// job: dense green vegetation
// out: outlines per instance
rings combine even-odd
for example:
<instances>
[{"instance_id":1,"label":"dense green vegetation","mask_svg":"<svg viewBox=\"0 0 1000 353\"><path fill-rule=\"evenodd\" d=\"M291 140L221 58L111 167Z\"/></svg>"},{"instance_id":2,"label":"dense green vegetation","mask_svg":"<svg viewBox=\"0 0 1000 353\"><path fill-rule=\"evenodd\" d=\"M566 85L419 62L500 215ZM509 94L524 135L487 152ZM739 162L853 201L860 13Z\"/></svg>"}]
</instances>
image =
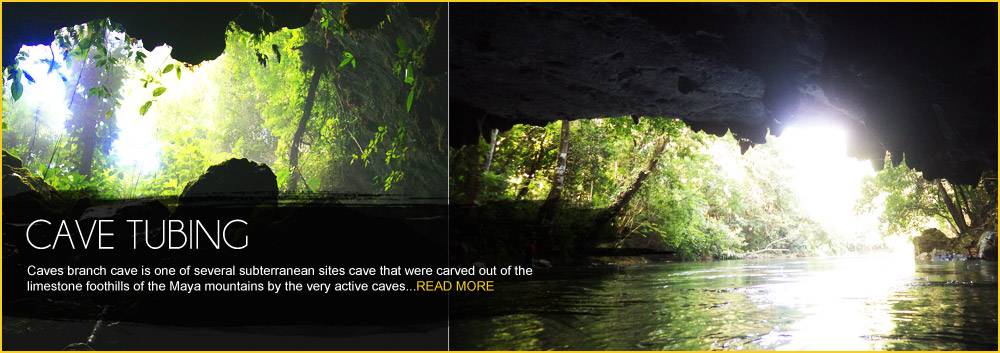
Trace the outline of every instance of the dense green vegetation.
<instances>
[{"instance_id":1,"label":"dense green vegetation","mask_svg":"<svg viewBox=\"0 0 1000 353\"><path fill-rule=\"evenodd\" d=\"M285 193L339 192L445 196L446 157L445 75L422 70L438 17L411 17L404 5L391 6L374 28L352 29L345 23L346 4L321 4L306 27L269 33L248 33L234 25L228 30L225 53L220 58L193 66L170 59L168 46L148 51L124 29L105 19L60 30L51 46L25 47L14 66L5 68L3 104L3 149L25 160L26 166L58 190L81 190L112 198L176 195L209 166L230 158L247 158L270 165Z\"/></svg>"},{"instance_id":2,"label":"dense green vegetation","mask_svg":"<svg viewBox=\"0 0 1000 353\"><path fill-rule=\"evenodd\" d=\"M842 173L836 161L823 158L845 158L844 152L795 151L831 141L786 140L769 135L767 144L752 147L729 134L720 137L692 131L679 119L631 117L556 122L545 126L517 125L505 132L492 131L477 144L453 151L451 198L460 204L477 205L464 216L495 227L477 227L469 223L457 228L460 241L468 242L471 257L516 258L526 244L542 244L551 257L572 257L577 250L598 247L671 250L684 259L726 258L777 255L826 255L878 249L921 234L927 228L937 227L956 240L955 253L973 254L980 234L996 225L995 180L986 175L978 185L956 185L944 180L929 181L901 161L888 158L879 172ZM806 168L810 187L837 191L804 194L799 174ZM845 205L837 192L855 195ZM808 198L815 211L811 212L801 203ZM794 160L793 155L805 156L809 161ZM856 178L855 185L843 178ZM816 204L823 206L817 215Z\"/></svg>"},{"instance_id":3,"label":"dense green vegetation","mask_svg":"<svg viewBox=\"0 0 1000 353\"><path fill-rule=\"evenodd\" d=\"M882 246L868 234L861 238L806 214L793 188L780 140L748 149L749 142L692 131L676 118L630 117L555 122L546 126L517 125L505 132L492 131L477 143L451 151L449 179L446 115L446 75L425 71L438 17L411 17L404 6L392 6L373 28L351 29L345 19L346 4L321 4L307 27L270 33L249 33L233 25L227 32L226 51L220 58L193 66L170 59L168 46L149 51L109 19L58 30L50 46L25 47L14 66L4 68L3 149L23 159L27 168L58 190L83 191L111 199L175 195L212 165L230 158L246 158L270 165L284 194L336 192L444 197L449 187L453 202L462 205L481 205L484 211L473 215L528 228L488 230L520 236L503 245L480 243L472 248L514 248L507 256L517 256L524 244L539 242L547 250L567 255L580 246L669 249L685 259L727 258L776 254L833 254ZM974 243L976 232L996 224L996 180L986 177L976 186L955 185L942 180L927 181L903 162L887 159L885 168L865 181L857 209L860 214L880 214L881 234L915 235L934 226L966 245Z\"/></svg>"},{"instance_id":4,"label":"dense green vegetation","mask_svg":"<svg viewBox=\"0 0 1000 353\"><path fill-rule=\"evenodd\" d=\"M882 207L881 222L883 234L915 236L926 228L935 228L956 240L954 251L973 254L982 232L986 230L996 230L996 206L997 185L994 173L984 173L977 185L964 185L954 184L942 179L927 181L921 173L908 167L904 159L894 164L891 158L886 157L883 169L873 176L866 179L863 188L862 196L858 204L858 209L863 211Z\"/></svg>"},{"instance_id":5,"label":"dense green vegetation","mask_svg":"<svg viewBox=\"0 0 1000 353\"><path fill-rule=\"evenodd\" d=\"M490 139L457 151L452 168L453 200L490 206L520 200L537 200L532 206L518 205L520 215L506 215L574 229L563 234L558 230L547 234L570 237L583 237L585 232L610 233L600 241L619 247L650 247L673 250L686 259L723 258L769 254L830 254L865 246L847 241L833 241L828 231L802 212L783 172L788 167L775 146L768 144L755 147L742 156L738 142L730 135L718 137L692 131L677 119L657 118L610 118L572 121L566 134L562 134L563 123L554 123L544 127L519 125ZM594 219L594 228L582 231L578 225ZM557 157L564 151L567 157L564 162Z\"/></svg>"}]
</instances>

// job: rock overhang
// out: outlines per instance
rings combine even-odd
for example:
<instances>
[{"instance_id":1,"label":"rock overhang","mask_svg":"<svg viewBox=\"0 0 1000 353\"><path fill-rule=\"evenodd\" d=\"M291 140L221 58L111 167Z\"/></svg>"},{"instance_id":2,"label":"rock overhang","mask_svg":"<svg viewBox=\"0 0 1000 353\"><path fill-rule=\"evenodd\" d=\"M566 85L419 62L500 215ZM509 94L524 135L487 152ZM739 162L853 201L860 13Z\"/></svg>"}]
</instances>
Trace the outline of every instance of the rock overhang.
<instances>
[{"instance_id":1,"label":"rock overhang","mask_svg":"<svg viewBox=\"0 0 1000 353\"><path fill-rule=\"evenodd\" d=\"M493 5L453 4L451 10L452 146L465 145L492 128L504 129L516 123L541 124L557 120L628 116L681 118L695 129L719 135L731 130L745 144L763 143L767 132L778 133L787 125L806 119L834 119L842 122L851 136L851 153L879 165L887 150L895 158L905 155L909 165L924 172L926 178L946 178L959 183L975 183L983 172L996 170L996 11L995 4L523 4Z\"/></svg>"}]
</instances>

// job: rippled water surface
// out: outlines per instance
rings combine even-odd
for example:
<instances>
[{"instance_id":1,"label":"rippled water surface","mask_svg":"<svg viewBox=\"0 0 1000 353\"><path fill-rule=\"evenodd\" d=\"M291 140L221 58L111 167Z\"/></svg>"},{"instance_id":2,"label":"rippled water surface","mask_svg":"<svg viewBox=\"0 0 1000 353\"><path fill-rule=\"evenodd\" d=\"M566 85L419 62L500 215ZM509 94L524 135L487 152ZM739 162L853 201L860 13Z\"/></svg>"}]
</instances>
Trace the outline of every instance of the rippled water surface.
<instances>
[{"instance_id":1,"label":"rippled water surface","mask_svg":"<svg viewBox=\"0 0 1000 353\"><path fill-rule=\"evenodd\" d=\"M606 269L556 269L524 281L497 283L497 291L487 296L457 296L452 299L451 342L455 349L594 349L693 350L726 349L853 350L881 349L904 350L997 350L997 263L977 261L957 262L917 262L907 257L881 255L857 257L656 264Z\"/></svg>"}]
</instances>

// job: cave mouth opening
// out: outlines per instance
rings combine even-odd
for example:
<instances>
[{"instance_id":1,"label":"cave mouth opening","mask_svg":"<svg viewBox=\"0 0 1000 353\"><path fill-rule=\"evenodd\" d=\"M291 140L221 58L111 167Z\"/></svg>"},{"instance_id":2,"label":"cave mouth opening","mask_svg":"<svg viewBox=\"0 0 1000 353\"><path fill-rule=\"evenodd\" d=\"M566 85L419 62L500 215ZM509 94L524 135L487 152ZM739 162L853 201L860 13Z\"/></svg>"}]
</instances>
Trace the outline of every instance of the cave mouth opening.
<instances>
[{"instance_id":1,"label":"cave mouth opening","mask_svg":"<svg viewBox=\"0 0 1000 353\"><path fill-rule=\"evenodd\" d=\"M875 177L876 171L871 161L852 156L850 152L851 145L857 137L852 135L850 129L840 120L824 118L809 118L796 121L785 127L779 136L769 133L765 143L774 149L787 166L779 176L793 194L798 207L810 218L822 226L834 242L850 242L855 241L881 248L891 253L912 255L912 244L901 237L888 237L880 226L881 200L875 200L876 207L865 209L858 206L862 201L865 184ZM755 157L753 149L746 153L743 163L753 163ZM721 165L727 162L718 161Z\"/></svg>"},{"instance_id":2,"label":"cave mouth opening","mask_svg":"<svg viewBox=\"0 0 1000 353\"><path fill-rule=\"evenodd\" d=\"M67 151L60 155L60 149L77 149L88 138L82 135L86 130L84 116L97 116L96 129L91 137L100 146L95 167L109 171L132 183L152 177L163 169L163 146L170 143L163 132L163 125L170 124L169 114L178 112L174 108L164 111L153 106L176 106L180 104L191 104L209 110L218 110L208 92L217 91L218 87L212 77L219 74L220 60L209 60L196 65L187 65L172 58L170 45L160 45L150 51L143 48L142 40L133 40L125 33L108 30L102 49L83 54L72 52L72 46L61 45L59 36L48 45L23 46L20 50L22 57L17 66L24 78L19 99L11 101L9 121L15 130L26 124L34 142L22 153L27 161L36 163L42 174L56 177L64 165ZM20 119L23 111L29 111L30 119ZM56 32L67 33L69 27ZM86 23L74 28L86 28ZM8 88L14 83L7 79ZM210 118L204 122L211 125Z\"/></svg>"},{"instance_id":3,"label":"cave mouth opening","mask_svg":"<svg viewBox=\"0 0 1000 353\"><path fill-rule=\"evenodd\" d=\"M149 16L128 16L101 6L90 9L99 13L98 20L61 19L53 24L33 23L31 27L72 25L14 41L22 52L4 67L4 149L57 190L92 192L108 198L180 195L188 182L201 176L208 168L231 159L246 159L268 167L285 194L308 197L330 194L446 194L447 157L440 143L447 140L447 67L446 24L442 4L360 6L338 3L279 6L249 4L213 5L216 13L193 18L191 23L212 22L203 28L176 19L176 13L186 13L183 7ZM174 36L157 36L166 30L149 31L146 22L169 16L169 23L189 30ZM289 16L267 16L268 24L237 16L241 10L270 12L275 10ZM361 11L371 15L367 23L355 21Z\"/></svg>"},{"instance_id":4,"label":"cave mouth opening","mask_svg":"<svg viewBox=\"0 0 1000 353\"><path fill-rule=\"evenodd\" d=\"M912 256L913 247L906 237L891 237L881 225L880 215L883 210L884 196L876 196L874 200L867 200L871 207L863 207L864 190L877 174L875 162L851 155L852 144L861 143L844 120L818 115L793 120L778 133L767 132L764 143L742 151L739 142L730 131L720 138L707 138L706 150L727 178L741 182L764 169L778 167L768 181L782 185L778 192L783 189L792 196L792 206L810 221L815 222L826 234L831 244L851 244L856 247L893 254Z\"/></svg>"},{"instance_id":5,"label":"cave mouth opening","mask_svg":"<svg viewBox=\"0 0 1000 353\"><path fill-rule=\"evenodd\" d=\"M206 166L235 156L216 146L223 137L215 130L224 125L240 124L240 118L225 118L224 113L238 111L261 114L252 101L270 98L266 93L255 93L245 88L263 84L273 87L283 81L292 90L301 85L300 62L293 49L303 38L300 29L286 29L255 36L231 23L226 33L227 49L218 58L191 65L171 57L173 47L164 44L147 51L141 40L118 30L110 20L85 23L60 29L49 44L25 45L21 47L16 65L5 68L4 87L4 149L20 157L29 168L50 183L71 187L88 187L89 180L101 183L104 192L117 197L135 197L150 193L177 194L185 184L179 176L190 177L202 172ZM265 162L274 162L265 155L246 153L247 157ZM258 135L265 140L274 133L260 125ZM85 173L81 167L85 159L90 166ZM261 58L261 48L266 48L268 57ZM283 54L284 66L278 57Z\"/></svg>"},{"instance_id":6,"label":"cave mouth opening","mask_svg":"<svg viewBox=\"0 0 1000 353\"><path fill-rule=\"evenodd\" d=\"M516 124L506 131L490 130L480 142L455 149L451 166L452 197L455 202L501 208L509 202L537 202L537 218L551 213L565 220L580 217L585 227L604 216L610 215L615 248L668 249L688 258L759 256L766 254L796 254L804 256L833 256L875 253L913 259L914 249L910 240L916 227L930 228L942 225L917 218L903 230L887 227L885 207L887 197L877 164L884 164L854 156L851 151L855 144L864 144L865 137L855 135L849 120L818 114L789 121L780 132L767 132L762 141L751 143L730 129L719 133L692 129L682 119L661 117L621 117L567 120L540 125ZM917 198L905 184L920 179L919 173L903 165L888 167L897 175L905 175L897 199ZM559 208L579 210L572 215L558 216L560 211L551 211L558 202Z\"/></svg>"}]
</instances>

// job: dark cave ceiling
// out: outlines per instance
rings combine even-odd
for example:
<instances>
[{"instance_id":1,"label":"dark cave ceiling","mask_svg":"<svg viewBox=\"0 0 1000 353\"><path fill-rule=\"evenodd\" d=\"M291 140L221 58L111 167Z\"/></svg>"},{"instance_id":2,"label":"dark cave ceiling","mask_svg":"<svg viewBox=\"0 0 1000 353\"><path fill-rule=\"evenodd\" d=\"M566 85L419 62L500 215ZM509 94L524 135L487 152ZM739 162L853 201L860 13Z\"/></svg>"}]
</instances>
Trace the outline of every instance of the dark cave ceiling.
<instances>
[{"instance_id":1,"label":"dark cave ceiling","mask_svg":"<svg viewBox=\"0 0 1000 353\"><path fill-rule=\"evenodd\" d=\"M5 67L11 64L21 46L49 43L53 40L53 33L57 29L109 17L115 22L121 24L131 36L141 39L148 50L163 44L169 44L172 48L171 56L178 60L192 64L217 58L225 48L225 32L231 20L250 32L272 32L284 27L296 28L307 25L316 4L273 3L250 4L244 3L6 3L3 7L3 63Z\"/></svg>"},{"instance_id":2,"label":"dark cave ceiling","mask_svg":"<svg viewBox=\"0 0 1000 353\"><path fill-rule=\"evenodd\" d=\"M767 130L778 132L793 121L823 116L845 123L851 134L854 155L877 160L889 150L895 158L905 154L908 164L924 172L927 178L943 177L961 183L974 183L982 172L997 170L997 61L997 4L788 4L519 4L452 4L450 10L451 140L454 146L469 143L486 130L521 123L539 124L564 118L581 119L614 116L679 117L696 129L718 134L731 130L747 144L762 143ZM3 5L3 65L9 65L22 44L47 43L55 29L109 16L150 48L165 43L173 47L172 57L193 64L218 57L224 49L225 30L231 20L250 32L302 27L310 20L315 4L273 3L145 3L72 4L8 3ZM362 28L384 10L385 4L353 5L347 24ZM413 13L435 8L410 4Z\"/></svg>"},{"instance_id":3,"label":"dark cave ceiling","mask_svg":"<svg viewBox=\"0 0 1000 353\"><path fill-rule=\"evenodd\" d=\"M453 145L467 144L485 129L509 127L512 123L543 123L564 118L577 119L616 116L679 117L693 128L719 134L731 129L745 144L762 143L768 130L777 132L795 120L823 117L840 121L849 128L853 155L880 161L888 150L896 159L905 154L908 164L924 172L927 178L944 177L956 182L974 183L983 171L997 170L997 85L997 4L620 4L517 4L495 5L455 4L451 5L451 120Z\"/></svg>"}]
</instances>

